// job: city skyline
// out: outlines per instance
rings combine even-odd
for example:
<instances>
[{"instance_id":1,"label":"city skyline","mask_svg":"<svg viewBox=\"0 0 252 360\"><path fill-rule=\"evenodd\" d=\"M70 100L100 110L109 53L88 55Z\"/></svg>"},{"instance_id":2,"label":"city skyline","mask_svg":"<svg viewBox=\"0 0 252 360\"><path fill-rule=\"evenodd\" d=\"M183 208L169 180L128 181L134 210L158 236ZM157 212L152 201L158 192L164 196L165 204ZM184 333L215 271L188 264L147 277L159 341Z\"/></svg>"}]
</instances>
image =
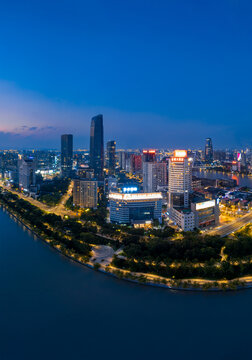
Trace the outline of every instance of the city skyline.
<instances>
[{"instance_id":1,"label":"city skyline","mask_svg":"<svg viewBox=\"0 0 252 360\"><path fill-rule=\"evenodd\" d=\"M59 148L58 134L74 133L76 147L88 147L90 117L102 113L104 117L105 141L114 138L120 148L131 147L204 147L202 138L213 137L215 148L246 147L251 145L251 77L250 66L252 55L249 46L252 34L249 13L252 4L246 0L241 4L228 1L199 4L194 1L182 1L178 3L131 1L119 6L113 1L103 2L98 0L91 3L76 1L71 2L71 14L68 1L62 2L60 7L45 1L41 6L28 1L22 7L4 3L0 17L2 30L5 35L1 50L8 55L0 59L0 147L26 147Z\"/></svg>"},{"instance_id":2,"label":"city skyline","mask_svg":"<svg viewBox=\"0 0 252 360\"><path fill-rule=\"evenodd\" d=\"M250 357L252 265L252 68L252 0L52 0L13 0L1 2L0 19L1 56L0 61L0 207L1 321L0 360L90 359L151 360L155 359L200 360L246 359Z\"/></svg>"}]
</instances>

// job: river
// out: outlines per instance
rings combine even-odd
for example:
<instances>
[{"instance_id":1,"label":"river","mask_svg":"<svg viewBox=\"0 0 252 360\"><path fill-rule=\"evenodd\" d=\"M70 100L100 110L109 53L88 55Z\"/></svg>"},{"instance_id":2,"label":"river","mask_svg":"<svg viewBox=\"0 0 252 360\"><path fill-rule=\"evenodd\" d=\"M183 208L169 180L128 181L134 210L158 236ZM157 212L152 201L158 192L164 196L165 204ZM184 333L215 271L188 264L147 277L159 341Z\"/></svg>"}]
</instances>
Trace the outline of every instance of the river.
<instances>
[{"instance_id":1,"label":"river","mask_svg":"<svg viewBox=\"0 0 252 360\"><path fill-rule=\"evenodd\" d=\"M0 208L0 312L0 360L81 359L131 359L135 360L154 359L244 359L249 359L252 325L252 290L213 293L173 291L126 282L97 272L75 263L61 255L33 236Z\"/></svg>"},{"instance_id":2,"label":"river","mask_svg":"<svg viewBox=\"0 0 252 360\"><path fill-rule=\"evenodd\" d=\"M246 186L252 188L252 177L249 177L245 175L230 174L219 172L213 171L197 170L193 170L193 175L194 175L200 178L219 179L233 179L237 181L237 185L241 187L242 186Z\"/></svg>"}]
</instances>

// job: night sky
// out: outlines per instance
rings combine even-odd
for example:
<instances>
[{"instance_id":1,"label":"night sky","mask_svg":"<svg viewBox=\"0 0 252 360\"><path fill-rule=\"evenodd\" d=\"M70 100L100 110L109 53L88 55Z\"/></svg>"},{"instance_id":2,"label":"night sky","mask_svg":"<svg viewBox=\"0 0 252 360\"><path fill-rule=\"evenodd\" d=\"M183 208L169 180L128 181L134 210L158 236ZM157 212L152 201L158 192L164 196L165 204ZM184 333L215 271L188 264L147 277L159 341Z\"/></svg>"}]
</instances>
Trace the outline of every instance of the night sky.
<instances>
[{"instance_id":1,"label":"night sky","mask_svg":"<svg viewBox=\"0 0 252 360\"><path fill-rule=\"evenodd\" d=\"M75 148L89 148L90 118L101 112L104 116L105 140L116 139L118 148L141 147L157 147L161 148L182 147L203 147L205 137L212 137L214 146L219 148L234 147L252 147L252 71L252 0L225 0L212 1L190 0L76 0L66 1L54 0L1 1L0 18L0 148L15 147L59 148L61 133L73 133Z\"/></svg>"}]
</instances>

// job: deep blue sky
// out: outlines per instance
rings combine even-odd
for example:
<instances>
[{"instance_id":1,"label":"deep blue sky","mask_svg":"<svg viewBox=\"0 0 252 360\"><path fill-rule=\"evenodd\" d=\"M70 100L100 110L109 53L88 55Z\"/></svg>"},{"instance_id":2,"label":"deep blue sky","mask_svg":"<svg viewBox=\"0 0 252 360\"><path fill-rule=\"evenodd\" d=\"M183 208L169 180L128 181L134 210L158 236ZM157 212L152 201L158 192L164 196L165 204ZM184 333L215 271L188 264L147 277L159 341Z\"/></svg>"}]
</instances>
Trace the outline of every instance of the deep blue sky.
<instances>
[{"instance_id":1,"label":"deep blue sky","mask_svg":"<svg viewBox=\"0 0 252 360\"><path fill-rule=\"evenodd\" d=\"M156 147L191 147L203 146L205 137L211 136L216 147L232 147L251 146L252 120L252 74L251 70L252 58L252 2L233 0L206 1L196 0L116 0L28 1L1 2L0 21L0 147L14 146L59 147L59 134L72 131L75 138L75 146L88 147L90 117L100 112L104 113L105 139L116 139L119 147L145 146Z\"/></svg>"}]
</instances>

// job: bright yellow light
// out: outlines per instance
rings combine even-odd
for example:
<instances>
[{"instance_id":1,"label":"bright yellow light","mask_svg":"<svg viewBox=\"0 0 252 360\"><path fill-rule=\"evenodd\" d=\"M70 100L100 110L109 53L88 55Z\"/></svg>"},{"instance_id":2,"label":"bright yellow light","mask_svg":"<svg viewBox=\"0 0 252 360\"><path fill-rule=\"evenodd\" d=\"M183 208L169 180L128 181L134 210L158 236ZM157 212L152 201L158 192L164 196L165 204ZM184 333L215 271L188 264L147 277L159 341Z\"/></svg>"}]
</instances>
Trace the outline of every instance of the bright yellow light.
<instances>
[{"instance_id":1,"label":"bright yellow light","mask_svg":"<svg viewBox=\"0 0 252 360\"><path fill-rule=\"evenodd\" d=\"M175 150L174 155L176 157L183 157L183 158L187 157L187 151L185 150Z\"/></svg>"}]
</instances>

